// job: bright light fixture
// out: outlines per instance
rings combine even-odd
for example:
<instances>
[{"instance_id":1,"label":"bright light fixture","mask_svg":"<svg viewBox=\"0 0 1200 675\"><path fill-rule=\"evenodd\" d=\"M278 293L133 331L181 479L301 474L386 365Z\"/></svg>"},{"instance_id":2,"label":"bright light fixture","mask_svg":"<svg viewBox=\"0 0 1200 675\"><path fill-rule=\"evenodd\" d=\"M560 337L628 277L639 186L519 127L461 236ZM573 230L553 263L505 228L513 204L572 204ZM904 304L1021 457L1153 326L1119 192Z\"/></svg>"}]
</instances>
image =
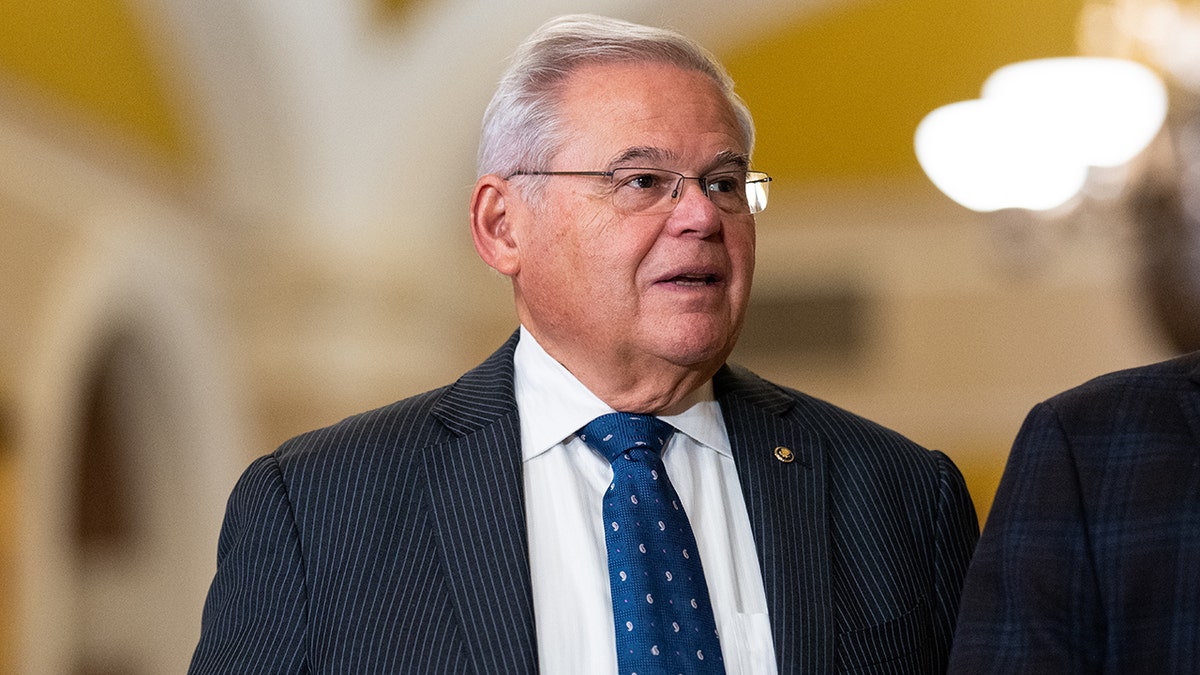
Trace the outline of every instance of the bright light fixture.
<instances>
[{"instance_id":1,"label":"bright light fixture","mask_svg":"<svg viewBox=\"0 0 1200 675\"><path fill-rule=\"evenodd\" d=\"M1046 145L1053 142L1046 130L1029 119L1030 111L998 102L977 99L948 105L931 112L919 125L916 134L916 150L919 161L934 184L952 199L972 210L986 212L1009 208L1043 210L1055 208L1072 198L1085 184L1087 165L1065 159L1060 153L1045 152Z\"/></svg>"},{"instance_id":2,"label":"bright light fixture","mask_svg":"<svg viewBox=\"0 0 1200 675\"><path fill-rule=\"evenodd\" d=\"M1048 210L1066 203L1083 187L1089 167L1114 167L1129 162L1151 142L1165 119L1168 101L1164 84L1152 70L1134 62L1112 58L1068 57L1014 63L997 70L984 84L982 98L948 105L931 112L918 126L915 139L917 159L934 184L958 203L977 211L993 211L1005 208Z\"/></svg>"}]
</instances>

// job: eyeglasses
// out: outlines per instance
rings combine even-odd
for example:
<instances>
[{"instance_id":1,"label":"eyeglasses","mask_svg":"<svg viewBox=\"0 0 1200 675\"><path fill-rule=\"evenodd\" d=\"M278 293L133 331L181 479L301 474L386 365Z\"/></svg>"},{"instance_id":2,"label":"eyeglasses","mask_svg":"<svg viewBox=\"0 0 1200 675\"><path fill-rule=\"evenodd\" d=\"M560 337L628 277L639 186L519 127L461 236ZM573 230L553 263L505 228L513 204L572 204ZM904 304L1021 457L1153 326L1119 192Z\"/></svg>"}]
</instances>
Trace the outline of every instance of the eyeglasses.
<instances>
[{"instance_id":1,"label":"eyeglasses","mask_svg":"<svg viewBox=\"0 0 1200 675\"><path fill-rule=\"evenodd\" d=\"M610 179L609 194L616 209L625 214L661 214L673 211L683 188L683 180L696 180L703 194L722 210L733 215L757 214L766 209L770 176L764 172L739 170L724 170L701 176L688 176L681 173L663 169L630 167L604 171L518 171L507 176L584 176L605 177Z\"/></svg>"}]
</instances>

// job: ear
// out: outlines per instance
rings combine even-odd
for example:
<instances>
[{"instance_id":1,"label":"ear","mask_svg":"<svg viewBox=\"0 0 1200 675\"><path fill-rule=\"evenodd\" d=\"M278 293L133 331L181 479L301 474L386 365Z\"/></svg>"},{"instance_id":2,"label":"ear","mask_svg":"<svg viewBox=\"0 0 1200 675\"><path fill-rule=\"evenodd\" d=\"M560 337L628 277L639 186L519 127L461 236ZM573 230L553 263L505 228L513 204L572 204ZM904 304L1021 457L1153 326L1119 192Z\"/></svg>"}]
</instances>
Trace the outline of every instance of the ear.
<instances>
[{"instance_id":1,"label":"ear","mask_svg":"<svg viewBox=\"0 0 1200 675\"><path fill-rule=\"evenodd\" d=\"M481 177L475 185L470 204L471 228L474 244L478 254L488 265L504 275L511 277L519 271L520 265L519 249L513 230L514 213L510 211L510 199L515 197L508 182L493 173Z\"/></svg>"}]
</instances>

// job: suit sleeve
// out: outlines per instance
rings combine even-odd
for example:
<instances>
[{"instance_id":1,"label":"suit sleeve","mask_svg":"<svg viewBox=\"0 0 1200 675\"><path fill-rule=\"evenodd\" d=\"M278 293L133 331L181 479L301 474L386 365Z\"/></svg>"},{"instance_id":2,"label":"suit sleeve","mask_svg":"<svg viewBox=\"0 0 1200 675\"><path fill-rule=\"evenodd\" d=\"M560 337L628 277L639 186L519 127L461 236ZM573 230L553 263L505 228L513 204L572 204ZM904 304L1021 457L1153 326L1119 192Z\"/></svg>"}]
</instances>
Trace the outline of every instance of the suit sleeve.
<instances>
[{"instance_id":1,"label":"suit sleeve","mask_svg":"<svg viewBox=\"0 0 1200 675\"><path fill-rule=\"evenodd\" d=\"M194 675L217 673L305 673L305 635L307 602L300 542L292 509L278 464L272 455L255 461L245 472L231 494L218 545L217 571L209 591L203 612L200 640L188 672Z\"/></svg>"},{"instance_id":2,"label":"suit sleeve","mask_svg":"<svg viewBox=\"0 0 1200 675\"><path fill-rule=\"evenodd\" d=\"M936 596L935 619L939 642L938 651L939 655L935 670L942 673L945 669L955 628L964 576L979 536L978 520L967 488L961 474L949 458L937 452L939 485L939 513L936 535Z\"/></svg>"},{"instance_id":3,"label":"suit sleeve","mask_svg":"<svg viewBox=\"0 0 1200 675\"><path fill-rule=\"evenodd\" d=\"M1032 410L1017 436L978 547L967 573L950 668L952 673L1059 673L1100 671L1103 645L1096 576L1090 553L1082 494L1073 450L1053 408L1044 402Z\"/></svg>"}]
</instances>

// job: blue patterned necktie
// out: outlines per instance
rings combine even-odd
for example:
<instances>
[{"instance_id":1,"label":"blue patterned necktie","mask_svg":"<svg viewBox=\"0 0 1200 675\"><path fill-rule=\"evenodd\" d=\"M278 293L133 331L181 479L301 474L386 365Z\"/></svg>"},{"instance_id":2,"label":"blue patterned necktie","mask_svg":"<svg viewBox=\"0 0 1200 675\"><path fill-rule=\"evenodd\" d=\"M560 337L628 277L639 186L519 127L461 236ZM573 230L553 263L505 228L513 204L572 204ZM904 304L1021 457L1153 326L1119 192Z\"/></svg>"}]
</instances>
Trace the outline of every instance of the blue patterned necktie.
<instances>
[{"instance_id":1,"label":"blue patterned necktie","mask_svg":"<svg viewBox=\"0 0 1200 675\"><path fill-rule=\"evenodd\" d=\"M693 532L675 490L668 479L660 454L674 431L670 425L650 415L611 413L597 418L582 428L578 436L613 464L614 479L604 497L603 509L619 671L621 675L725 673L710 599Z\"/></svg>"}]
</instances>

